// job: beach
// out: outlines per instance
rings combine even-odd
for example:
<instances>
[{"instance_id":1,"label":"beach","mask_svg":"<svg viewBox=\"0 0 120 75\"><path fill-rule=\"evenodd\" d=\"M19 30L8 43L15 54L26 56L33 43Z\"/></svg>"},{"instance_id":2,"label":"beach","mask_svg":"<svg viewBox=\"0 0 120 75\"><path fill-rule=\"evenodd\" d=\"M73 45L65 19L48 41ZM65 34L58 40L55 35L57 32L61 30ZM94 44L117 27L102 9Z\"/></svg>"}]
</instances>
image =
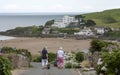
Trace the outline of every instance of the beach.
<instances>
[{"instance_id":1,"label":"beach","mask_svg":"<svg viewBox=\"0 0 120 75\"><path fill-rule=\"evenodd\" d=\"M7 46L8 47L12 47L18 49L28 49L33 55L38 54L39 54L39 51L43 51L41 50L45 47L47 47L48 52L52 52L56 53L59 48L59 47L63 47L63 50L66 51L77 51L85 49L89 49L90 45L90 40L79 40L71 39L55 38L32 38L16 37L13 39L5 40L1 40L0 43L0 48ZM20 75L25 72L29 70L15 69L17 70L13 70L12 73L14 75Z\"/></svg>"},{"instance_id":2,"label":"beach","mask_svg":"<svg viewBox=\"0 0 120 75\"><path fill-rule=\"evenodd\" d=\"M59 47L62 46L64 51L76 51L84 49L89 49L90 45L90 40L80 40L70 39L56 38L28 38L24 37L26 38L22 37L23 38L17 37L19 38L15 38L10 40L4 40L0 41L0 46L1 48L5 46L11 47L19 49L19 48L22 49L27 49L33 54L38 54L39 50L40 51L45 47L47 47L48 51L48 52L52 52L56 53Z\"/></svg>"}]
</instances>

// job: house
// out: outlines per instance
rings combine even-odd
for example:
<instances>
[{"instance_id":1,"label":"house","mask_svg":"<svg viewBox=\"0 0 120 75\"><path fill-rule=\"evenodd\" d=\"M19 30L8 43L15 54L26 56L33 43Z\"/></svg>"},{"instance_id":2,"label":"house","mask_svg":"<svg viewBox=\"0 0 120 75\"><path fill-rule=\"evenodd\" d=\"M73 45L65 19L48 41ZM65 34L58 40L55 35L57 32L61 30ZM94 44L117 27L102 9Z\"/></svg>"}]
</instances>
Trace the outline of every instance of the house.
<instances>
[{"instance_id":1,"label":"house","mask_svg":"<svg viewBox=\"0 0 120 75\"><path fill-rule=\"evenodd\" d=\"M98 34L104 34L105 32L105 28L103 27L96 27L93 29L97 31L95 32Z\"/></svg>"},{"instance_id":2,"label":"house","mask_svg":"<svg viewBox=\"0 0 120 75\"><path fill-rule=\"evenodd\" d=\"M51 29L52 28L46 27L45 27L42 32L42 34L49 34Z\"/></svg>"},{"instance_id":3,"label":"house","mask_svg":"<svg viewBox=\"0 0 120 75\"><path fill-rule=\"evenodd\" d=\"M80 35L85 36L83 35L88 36L93 36L94 34L91 29L87 28L84 29L79 32L73 34L76 35Z\"/></svg>"},{"instance_id":4,"label":"house","mask_svg":"<svg viewBox=\"0 0 120 75\"><path fill-rule=\"evenodd\" d=\"M53 26L52 24L53 27L64 28L68 26L71 22L79 22L73 17L69 16L65 16L61 19L59 19L55 20Z\"/></svg>"}]
</instances>

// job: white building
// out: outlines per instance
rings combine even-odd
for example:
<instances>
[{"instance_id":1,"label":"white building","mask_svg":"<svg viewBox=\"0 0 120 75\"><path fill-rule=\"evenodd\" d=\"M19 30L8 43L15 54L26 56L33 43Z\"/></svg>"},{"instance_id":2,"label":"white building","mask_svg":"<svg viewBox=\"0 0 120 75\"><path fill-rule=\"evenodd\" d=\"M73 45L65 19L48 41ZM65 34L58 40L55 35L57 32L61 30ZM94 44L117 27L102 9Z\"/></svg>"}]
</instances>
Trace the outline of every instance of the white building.
<instances>
[{"instance_id":1,"label":"white building","mask_svg":"<svg viewBox=\"0 0 120 75\"><path fill-rule=\"evenodd\" d=\"M97 34L104 34L105 32L105 28L101 27L96 28L93 30L96 30Z\"/></svg>"},{"instance_id":2,"label":"white building","mask_svg":"<svg viewBox=\"0 0 120 75\"><path fill-rule=\"evenodd\" d=\"M64 28L67 26L68 26L69 23L73 22L77 22L77 20L73 17L69 16L65 16L61 19L59 19L55 20L54 24L52 25L53 27Z\"/></svg>"},{"instance_id":3,"label":"white building","mask_svg":"<svg viewBox=\"0 0 120 75\"><path fill-rule=\"evenodd\" d=\"M84 29L79 32L77 33L74 33L74 35L81 35L90 36L94 35L94 34L91 29Z\"/></svg>"},{"instance_id":4,"label":"white building","mask_svg":"<svg viewBox=\"0 0 120 75\"><path fill-rule=\"evenodd\" d=\"M62 28L66 27L66 23L65 25L62 19L58 19L56 20L55 20L53 25L51 26L55 27Z\"/></svg>"}]
</instances>

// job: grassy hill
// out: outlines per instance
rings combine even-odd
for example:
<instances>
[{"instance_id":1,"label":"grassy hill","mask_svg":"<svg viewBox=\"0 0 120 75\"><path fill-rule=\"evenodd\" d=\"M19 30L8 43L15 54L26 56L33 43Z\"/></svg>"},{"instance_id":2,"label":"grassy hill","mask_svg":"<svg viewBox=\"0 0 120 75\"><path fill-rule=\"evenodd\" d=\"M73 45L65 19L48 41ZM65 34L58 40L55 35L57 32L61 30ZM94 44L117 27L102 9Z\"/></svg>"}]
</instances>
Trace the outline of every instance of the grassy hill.
<instances>
[{"instance_id":1,"label":"grassy hill","mask_svg":"<svg viewBox=\"0 0 120 75\"><path fill-rule=\"evenodd\" d=\"M120 29L120 9L112 9L110 10L106 10L101 12L97 12L93 13L83 14L85 17L85 19L91 19L95 21L98 27L99 26L103 26L116 27L114 28L119 27Z\"/></svg>"}]
</instances>

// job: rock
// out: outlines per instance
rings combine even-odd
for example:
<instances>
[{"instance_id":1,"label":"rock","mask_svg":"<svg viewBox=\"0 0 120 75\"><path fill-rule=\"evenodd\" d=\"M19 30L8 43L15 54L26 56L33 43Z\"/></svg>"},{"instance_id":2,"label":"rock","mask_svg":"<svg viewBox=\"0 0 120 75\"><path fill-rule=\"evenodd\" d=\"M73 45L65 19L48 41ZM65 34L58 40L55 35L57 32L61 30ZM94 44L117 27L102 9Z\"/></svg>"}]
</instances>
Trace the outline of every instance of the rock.
<instances>
[{"instance_id":1,"label":"rock","mask_svg":"<svg viewBox=\"0 0 120 75\"><path fill-rule=\"evenodd\" d=\"M18 69L26 67L29 67L29 63L30 63L28 58L22 55L18 54L10 54L8 57L10 60L12 64L14 69Z\"/></svg>"}]
</instances>

